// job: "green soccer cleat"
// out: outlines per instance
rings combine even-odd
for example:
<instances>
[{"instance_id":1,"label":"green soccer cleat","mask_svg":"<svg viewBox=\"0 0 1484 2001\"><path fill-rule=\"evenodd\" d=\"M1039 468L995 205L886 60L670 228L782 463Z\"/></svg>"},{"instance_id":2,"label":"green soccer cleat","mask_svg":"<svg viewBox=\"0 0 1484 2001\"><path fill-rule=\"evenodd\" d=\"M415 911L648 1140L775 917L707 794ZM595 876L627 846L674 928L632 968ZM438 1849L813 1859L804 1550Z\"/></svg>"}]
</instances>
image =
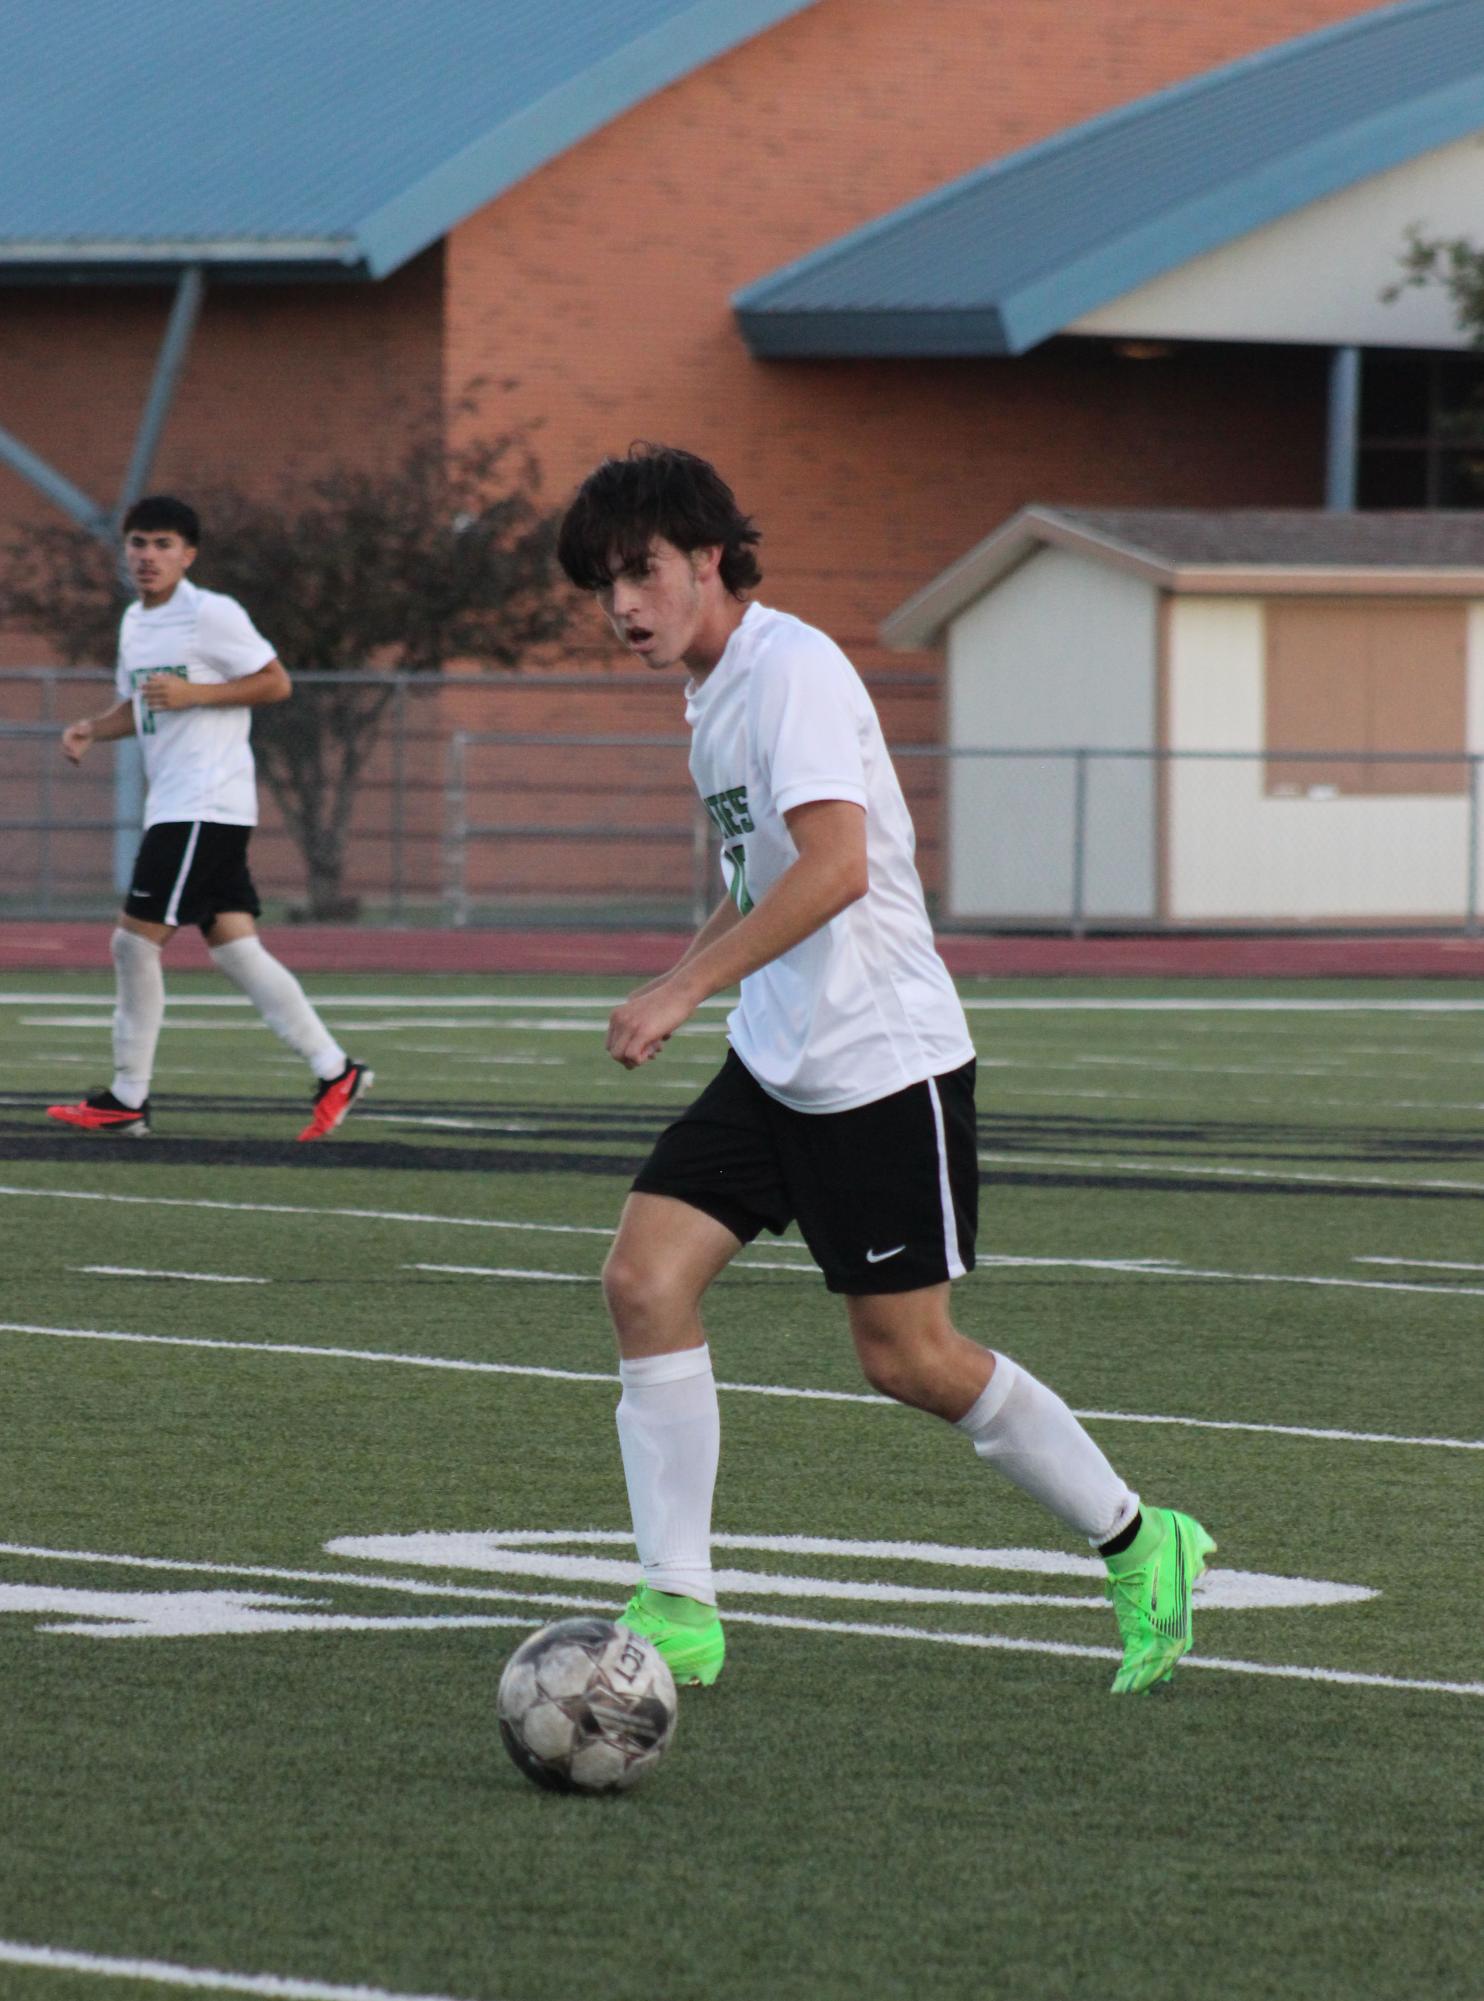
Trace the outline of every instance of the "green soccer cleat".
<instances>
[{"instance_id":1,"label":"green soccer cleat","mask_svg":"<svg viewBox=\"0 0 1484 2001\"><path fill-rule=\"evenodd\" d=\"M641 1585L619 1616L619 1623L651 1642L665 1660L677 1685L712 1685L721 1673L725 1654L725 1635L715 1607L691 1598L662 1592Z\"/></svg>"},{"instance_id":2,"label":"green soccer cleat","mask_svg":"<svg viewBox=\"0 0 1484 2001\"><path fill-rule=\"evenodd\" d=\"M1123 1663L1111 1683L1111 1693L1140 1692L1167 1678L1192 1644L1192 1590L1217 1546L1205 1529L1192 1518L1169 1509L1145 1510L1140 1531L1129 1548L1106 1560L1109 1573L1106 1595L1112 1601L1124 1647Z\"/></svg>"}]
</instances>

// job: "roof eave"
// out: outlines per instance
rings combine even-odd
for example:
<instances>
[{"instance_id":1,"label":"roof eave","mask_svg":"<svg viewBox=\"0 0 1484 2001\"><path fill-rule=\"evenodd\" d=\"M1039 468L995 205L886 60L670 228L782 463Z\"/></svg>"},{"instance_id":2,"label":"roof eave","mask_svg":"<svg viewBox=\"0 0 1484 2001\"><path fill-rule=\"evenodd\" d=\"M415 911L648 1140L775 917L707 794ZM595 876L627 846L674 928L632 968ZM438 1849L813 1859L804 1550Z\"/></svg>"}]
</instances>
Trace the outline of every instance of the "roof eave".
<instances>
[{"instance_id":1,"label":"roof eave","mask_svg":"<svg viewBox=\"0 0 1484 2001\"><path fill-rule=\"evenodd\" d=\"M920 312L912 310L812 311L807 310L770 312L764 308L738 309L738 324L751 353L758 359L961 358L1011 354L998 310Z\"/></svg>"},{"instance_id":2,"label":"roof eave","mask_svg":"<svg viewBox=\"0 0 1484 2001\"><path fill-rule=\"evenodd\" d=\"M199 266L218 279L245 281L291 278L295 280L365 278L368 274L359 242L351 236L319 238L265 239L213 239L0 241L0 284L132 283L172 282L184 269Z\"/></svg>"}]
</instances>

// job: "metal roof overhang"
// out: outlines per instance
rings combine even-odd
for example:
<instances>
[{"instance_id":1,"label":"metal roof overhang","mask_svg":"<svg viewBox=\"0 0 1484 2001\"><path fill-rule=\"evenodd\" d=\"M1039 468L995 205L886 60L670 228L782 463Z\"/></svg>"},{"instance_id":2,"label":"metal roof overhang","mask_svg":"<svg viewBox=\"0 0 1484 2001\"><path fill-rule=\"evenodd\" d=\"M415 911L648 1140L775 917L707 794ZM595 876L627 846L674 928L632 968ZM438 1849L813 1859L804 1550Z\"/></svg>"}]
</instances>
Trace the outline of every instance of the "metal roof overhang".
<instances>
[{"instance_id":1,"label":"metal roof overhang","mask_svg":"<svg viewBox=\"0 0 1484 2001\"><path fill-rule=\"evenodd\" d=\"M1484 128L1484 56L1457 41L1464 0L1415 0L1289 43L1110 113L969 174L756 281L733 297L738 325L753 354L770 359L1019 355L1062 331L1086 313L1235 239L1375 175ZM1393 84L1373 67L1357 79L1338 72L1367 38L1407 33L1413 65ZM1289 110L1254 154L1251 133L1269 79L1281 70L1288 86ZM1212 130L1208 156L1191 155L1191 129L1207 101L1221 106L1224 127ZM1481 16L1473 0L1472 31L1477 43Z\"/></svg>"}]
</instances>

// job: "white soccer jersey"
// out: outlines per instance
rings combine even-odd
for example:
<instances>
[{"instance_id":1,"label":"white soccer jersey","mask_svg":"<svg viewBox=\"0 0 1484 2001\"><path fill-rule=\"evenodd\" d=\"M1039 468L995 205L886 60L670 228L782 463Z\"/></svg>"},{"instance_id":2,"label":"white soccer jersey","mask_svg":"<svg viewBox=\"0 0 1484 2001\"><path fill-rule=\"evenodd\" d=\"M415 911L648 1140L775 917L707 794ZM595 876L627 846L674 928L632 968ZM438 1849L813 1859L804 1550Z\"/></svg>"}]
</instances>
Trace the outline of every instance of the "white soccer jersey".
<instances>
[{"instance_id":1,"label":"white soccer jersey","mask_svg":"<svg viewBox=\"0 0 1484 2001\"><path fill-rule=\"evenodd\" d=\"M779 1102L804 1112L834 1112L869 1103L968 1062L975 1053L957 992L935 946L914 861L914 829L870 699L851 663L829 637L792 616L752 604L708 677L687 687L687 718L693 733L689 768L721 838L723 869L730 892L745 913L798 857L783 815L812 800L847 800L866 809L869 888L863 897L780 957L742 980L740 1005L728 1016L729 1040L749 1070Z\"/></svg>"},{"instance_id":2,"label":"white soccer jersey","mask_svg":"<svg viewBox=\"0 0 1484 2001\"><path fill-rule=\"evenodd\" d=\"M275 658L275 648L257 632L243 608L233 598L196 587L183 578L163 605L149 609L137 600L122 616L116 686L121 699L131 699L148 782L145 827L168 821L203 821L248 826L257 824L255 772L250 743L250 710L237 705L153 712L144 705L139 690L152 673L172 673L195 683L220 683L248 676Z\"/></svg>"}]
</instances>

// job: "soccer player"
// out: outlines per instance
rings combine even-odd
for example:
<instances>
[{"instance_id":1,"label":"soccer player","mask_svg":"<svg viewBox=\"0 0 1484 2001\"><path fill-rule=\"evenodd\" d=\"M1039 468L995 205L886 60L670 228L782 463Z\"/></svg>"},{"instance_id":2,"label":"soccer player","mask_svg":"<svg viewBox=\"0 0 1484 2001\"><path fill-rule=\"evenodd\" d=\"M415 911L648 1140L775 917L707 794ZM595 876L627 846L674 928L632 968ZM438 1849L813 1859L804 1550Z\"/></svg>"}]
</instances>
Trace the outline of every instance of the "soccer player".
<instances>
[{"instance_id":1,"label":"soccer player","mask_svg":"<svg viewBox=\"0 0 1484 2001\"><path fill-rule=\"evenodd\" d=\"M705 999L740 981L740 1003L727 1019L731 1048L717 1077L660 1137L628 1196L602 1278L620 1352L619 1437L643 1580L621 1618L656 1643L680 1683L713 1683L725 1651L710 1558L710 1516L719 1449L718 1401L699 1305L709 1285L756 1233L797 1223L832 1292L842 1295L859 1361L875 1389L954 1424L977 1453L1102 1553L1124 1652L1112 1691L1139 1692L1168 1677L1191 1643L1191 1590L1216 1544L1199 1523L1170 1509L1144 1508L1062 1399L1018 1363L959 1334L950 1317L950 1284L973 1267L977 1212L975 1057L963 1009L933 940L914 860L914 830L868 694L847 658L822 631L747 598L760 579L756 529L712 465L679 449L643 445L597 466L562 521L558 555L569 580L594 596L627 651L657 671L684 665L692 776L720 836L727 893L669 972L639 988L611 1013L606 1050L628 1070L650 1062Z\"/></svg>"},{"instance_id":2,"label":"soccer player","mask_svg":"<svg viewBox=\"0 0 1484 2001\"><path fill-rule=\"evenodd\" d=\"M246 862L249 837L257 819L255 769L249 740L251 708L288 699L293 689L286 669L235 599L194 586L186 576L197 555L201 531L195 510L176 497L157 495L137 500L123 520L124 555L138 597L121 619L115 705L62 731L62 750L76 765L94 744L139 735L148 783L144 834L112 943L117 992L113 1031L115 1072L111 1088L74 1104L49 1107L47 1116L91 1132L140 1137L150 1131L150 1084L164 1009L163 950L179 924L198 924L217 968L249 998L267 1025L308 1064L318 1081L311 1117L298 1139L319 1140L338 1126L374 1074L348 1057L308 1001L298 980L265 949L255 929L261 905Z\"/></svg>"}]
</instances>

